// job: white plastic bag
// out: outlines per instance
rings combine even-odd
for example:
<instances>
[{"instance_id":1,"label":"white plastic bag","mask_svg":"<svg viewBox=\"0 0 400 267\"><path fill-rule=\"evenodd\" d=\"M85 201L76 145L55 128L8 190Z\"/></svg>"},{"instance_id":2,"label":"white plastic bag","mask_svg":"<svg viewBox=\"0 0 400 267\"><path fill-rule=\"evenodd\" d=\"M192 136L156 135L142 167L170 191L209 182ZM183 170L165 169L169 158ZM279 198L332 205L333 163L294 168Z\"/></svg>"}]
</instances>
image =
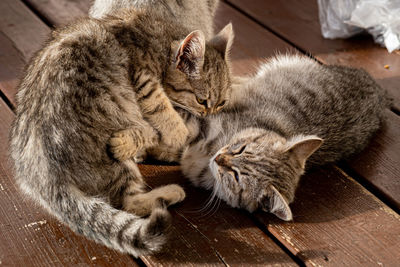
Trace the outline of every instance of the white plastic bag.
<instances>
[{"instance_id":1,"label":"white plastic bag","mask_svg":"<svg viewBox=\"0 0 400 267\"><path fill-rule=\"evenodd\" d=\"M400 0L318 0L321 26L322 33L325 38L346 38L358 33L365 29L373 36L375 41L388 49L389 53L400 48Z\"/></svg>"},{"instance_id":2,"label":"white plastic bag","mask_svg":"<svg viewBox=\"0 0 400 267\"><path fill-rule=\"evenodd\" d=\"M350 19L352 12L355 8L357 3L360 0L318 0L319 12L319 16L321 27L323 37L331 39L338 38L347 38L352 36L358 33L362 32L362 29L351 25L345 24L344 22Z\"/></svg>"}]
</instances>

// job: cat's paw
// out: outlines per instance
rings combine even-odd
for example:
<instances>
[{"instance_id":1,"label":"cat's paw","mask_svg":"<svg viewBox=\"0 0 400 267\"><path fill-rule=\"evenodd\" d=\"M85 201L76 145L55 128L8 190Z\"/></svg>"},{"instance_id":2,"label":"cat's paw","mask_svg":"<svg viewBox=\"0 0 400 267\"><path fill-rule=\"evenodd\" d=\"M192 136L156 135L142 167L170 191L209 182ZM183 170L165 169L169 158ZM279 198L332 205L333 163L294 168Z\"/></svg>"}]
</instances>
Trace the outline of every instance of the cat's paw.
<instances>
[{"instance_id":1,"label":"cat's paw","mask_svg":"<svg viewBox=\"0 0 400 267\"><path fill-rule=\"evenodd\" d=\"M154 209L161 208L166 208L171 205L175 204L182 201L186 196L184 190L178 185L174 184L170 184L165 186L159 187L152 190L150 192L133 195L125 195L123 202L123 209L127 211L137 215L143 217L150 215Z\"/></svg>"},{"instance_id":2,"label":"cat's paw","mask_svg":"<svg viewBox=\"0 0 400 267\"><path fill-rule=\"evenodd\" d=\"M137 154L137 148L134 143L130 134L128 130L124 130L113 133L109 141L109 149L112 154L112 156L116 159L120 161L123 161L128 159L131 158Z\"/></svg>"},{"instance_id":3,"label":"cat's paw","mask_svg":"<svg viewBox=\"0 0 400 267\"><path fill-rule=\"evenodd\" d=\"M162 140L161 141L166 144L165 145L176 148L179 148L185 145L189 135L189 131L186 126L182 124L178 126L178 127L167 133L162 136Z\"/></svg>"},{"instance_id":4,"label":"cat's paw","mask_svg":"<svg viewBox=\"0 0 400 267\"><path fill-rule=\"evenodd\" d=\"M135 164L136 163L143 163L146 159L148 155L147 151L145 150L142 150L138 151L134 157Z\"/></svg>"},{"instance_id":5,"label":"cat's paw","mask_svg":"<svg viewBox=\"0 0 400 267\"><path fill-rule=\"evenodd\" d=\"M170 147L166 145L162 142L161 141L158 145L147 150L147 155L157 160L167 162L174 162L179 163L181 151L181 149L179 148Z\"/></svg>"},{"instance_id":6,"label":"cat's paw","mask_svg":"<svg viewBox=\"0 0 400 267\"><path fill-rule=\"evenodd\" d=\"M159 188L154 189L158 191L159 191L157 195L159 195L159 199L162 199L167 206L173 205L180 202L184 200L186 196L186 194L182 187L178 185L174 184L170 184Z\"/></svg>"}]
</instances>

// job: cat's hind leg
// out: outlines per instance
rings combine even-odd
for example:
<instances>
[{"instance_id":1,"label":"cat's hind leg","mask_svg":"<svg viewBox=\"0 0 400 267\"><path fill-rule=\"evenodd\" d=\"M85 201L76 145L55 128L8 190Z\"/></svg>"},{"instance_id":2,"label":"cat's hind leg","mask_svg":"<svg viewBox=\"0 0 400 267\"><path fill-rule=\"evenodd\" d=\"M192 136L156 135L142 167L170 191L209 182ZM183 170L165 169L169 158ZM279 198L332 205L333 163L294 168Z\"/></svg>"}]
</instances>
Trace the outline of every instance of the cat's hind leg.
<instances>
[{"instance_id":1,"label":"cat's hind leg","mask_svg":"<svg viewBox=\"0 0 400 267\"><path fill-rule=\"evenodd\" d=\"M118 170L115 181L112 182L112 186L108 188L109 197L113 206L124 210L142 217L148 216L153 213L154 210L167 207L182 201L186 197L184 190L179 185L171 184L159 187L149 191L148 187L144 181L137 164L131 159L130 159L123 162Z\"/></svg>"},{"instance_id":2,"label":"cat's hind leg","mask_svg":"<svg viewBox=\"0 0 400 267\"><path fill-rule=\"evenodd\" d=\"M154 209L160 207L160 203L166 206L169 206L177 203L183 201L186 195L183 189L179 185L173 184L168 185L156 188L146 193L136 193L133 189L135 188L127 188L124 195L123 200L123 209L127 211L135 214L139 216L147 216L151 214Z\"/></svg>"}]
</instances>

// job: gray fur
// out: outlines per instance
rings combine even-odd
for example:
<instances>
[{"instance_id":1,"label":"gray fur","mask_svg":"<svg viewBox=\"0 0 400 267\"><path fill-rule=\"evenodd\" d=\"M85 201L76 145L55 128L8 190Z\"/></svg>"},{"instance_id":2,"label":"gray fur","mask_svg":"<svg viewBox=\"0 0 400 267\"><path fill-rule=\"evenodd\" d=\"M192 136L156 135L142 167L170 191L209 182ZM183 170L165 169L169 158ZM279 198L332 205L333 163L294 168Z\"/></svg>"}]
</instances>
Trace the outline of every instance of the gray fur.
<instances>
[{"instance_id":1,"label":"gray fur","mask_svg":"<svg viewBox=\"0 0 400 267\"><path fill-rule=\"evenodd\" d=\"M200 120L188 115L184 117L192 137L189 145L183 153L181 161L182 171L196 185L211 189L218 196L234 207L246 208L250 211L260 208L272 212L284 220L289 220L293 217L287 204L293 201L300 176L304 173L305 161L309 167L331 163L349 157L365 148L372 136L379 128L384 116L384 110L390 103L384 90L363 70L340 66L329 66L321 65L309 58L298 56L278 56L261 66L256 76L235 85L231 100L231 105L222 112L209 118Z\"/></svg>"}]
</instances>

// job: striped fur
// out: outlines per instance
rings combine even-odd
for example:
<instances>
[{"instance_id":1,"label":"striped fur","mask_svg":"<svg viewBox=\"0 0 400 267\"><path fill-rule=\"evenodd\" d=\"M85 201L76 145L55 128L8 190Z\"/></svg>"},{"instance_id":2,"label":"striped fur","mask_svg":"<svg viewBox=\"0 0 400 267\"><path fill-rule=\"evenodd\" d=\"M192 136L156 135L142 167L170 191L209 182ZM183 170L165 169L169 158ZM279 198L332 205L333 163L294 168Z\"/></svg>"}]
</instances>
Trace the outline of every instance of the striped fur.
<instances>
[{"instance_id":1,"label":"striped fur","mask_svg":"<svg viewBox=\"0 0 400 267\"><path fill-rule=\"evenodd\" d=\"M166 80L173 83L169 76L180 72L175 65L177 52L172 50L172 46L181 42L190 31L175 20L157 11L128 9L101 19L83 19L53 32L51 38L30 62L18 89L16 115L10 134L11 144L11 155L15 163L15 178L22 191L76 232L111 248L137 256L158 251L165 241L170 219L166 206L182 201L185 196L183 189L176 185L169 185L148 191L137 166L132 157L138 155L144 150L161 142L165 144L178 146L185 142L188 131L182 119L174 109L164 89ZM211 70L214 63L228 68L224 52L207 43L204 53L204 70ZM197 91L203 92L209 90L204 86L198 87L194 85L189 88L191 95L183 98L196 99ZM199 80L210 83L208 87L212 88L212 81L201 71ZM181 105L186 107L187 102L182 100Z\"/></svg>"},{"instance_id":2,"label":"striped fur","mask_svg":"<svg viewBox=\"0 0 400 267\"><path fill-rule=\"evenodd\" d=\"M260 208L273 213L285 220L290 220L292 216L288 204L293 201L300 176L304 173L306 159L308 168L338 161L362 150L380 126L384 116L384 109L390 105L385 91L363 70L337 66L324 66L308 58L299 56L278 56L261 66L256 76L242 80L240 84L235 85L231 100L232 104L221 113L204 120L197 120L196 127L191 127L191 141L181 157L182 172L197 186L201 186L214 191L214 195L218 196L234 207L244 208L250 211ZM193 124L194 117L185 120Z\"/></svg>"}]
</instances>

